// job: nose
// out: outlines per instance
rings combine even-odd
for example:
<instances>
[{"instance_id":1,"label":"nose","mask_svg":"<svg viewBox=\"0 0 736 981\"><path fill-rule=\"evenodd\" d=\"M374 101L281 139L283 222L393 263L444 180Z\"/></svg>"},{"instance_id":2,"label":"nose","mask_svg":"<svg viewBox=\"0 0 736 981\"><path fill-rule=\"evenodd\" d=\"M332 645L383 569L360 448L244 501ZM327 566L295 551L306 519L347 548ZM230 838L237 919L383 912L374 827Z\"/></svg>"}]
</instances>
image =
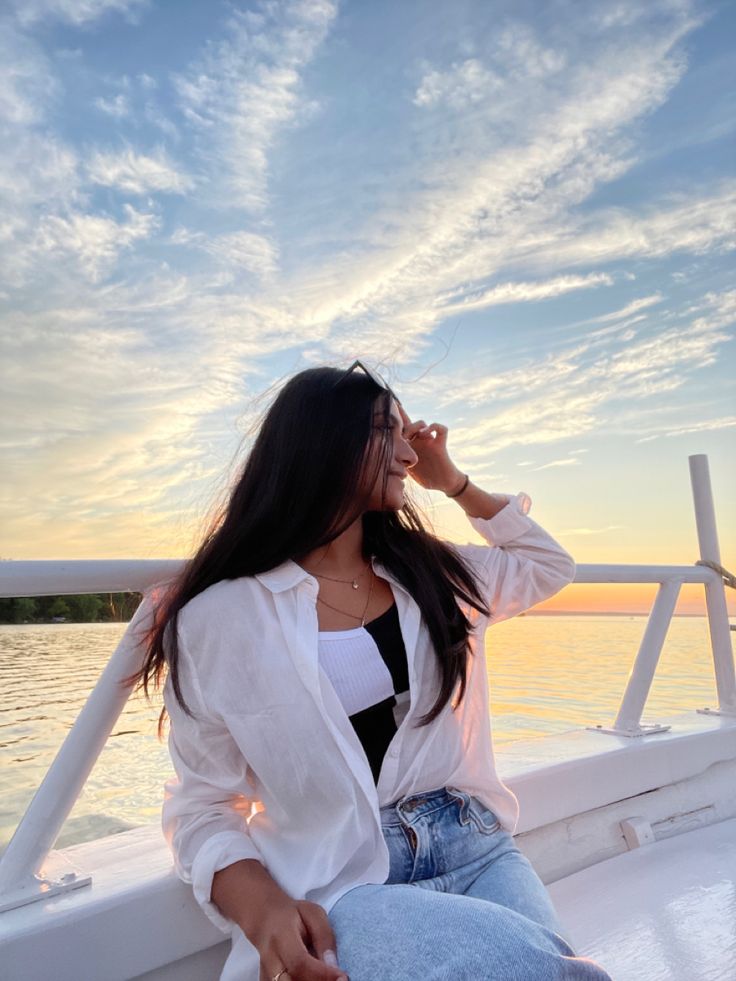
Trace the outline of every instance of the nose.
<instances>
[{"instance_id":1,"label":"nose","mask_svg":"<svg viewBox=\"0 0 736 981\"><path fill-rule=\"evenodd\" d=\"M400 448L399 457L403 465L408 469L416 465L418 461L418 456L408 441L402 437L400 444Z\"/></svg>"}]
</instances>

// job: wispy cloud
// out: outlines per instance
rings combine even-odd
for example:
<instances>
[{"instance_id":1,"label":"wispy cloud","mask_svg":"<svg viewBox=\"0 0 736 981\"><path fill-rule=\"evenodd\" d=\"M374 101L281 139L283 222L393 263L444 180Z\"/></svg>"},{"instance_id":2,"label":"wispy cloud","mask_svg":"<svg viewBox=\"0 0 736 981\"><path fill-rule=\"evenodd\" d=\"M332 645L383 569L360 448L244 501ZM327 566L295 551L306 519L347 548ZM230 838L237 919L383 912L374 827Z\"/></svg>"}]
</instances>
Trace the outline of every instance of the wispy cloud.
<instances>
[{"instance_id":1,"label":"wispy cloud","mask_svg":"<svg viewBox=\"0 0 736 981\"><path fill-rule=\"evenodd\" d=\"M18 31L9 23L0 21L0 62L5 68L0 74L0 120L15 125L25 126L39 122L44 118L48 104L59 94L59 86L52 74L48 60L38 44Z\"/></svg>"},{"instance_id":2,"label":"wispy cloud","mask_svg":"<svg viewBox=\"0 0 736 981\"><path fill-rule=\"evenodd\" d=\"M445 104L454 109L463 109L470 105L477 103L492 96L493 92L503 86L503 81L495 72L488 70L478 59L472 58L454 65L448 70L442 71L435 69L429 70L421 80L413 99L415 105L430 107L440 104Z\"/></svg>"},{"instance_id":3,"label":"wispy cloud","mask_svg":"<svg viewBox=\"0 0 736 981\"><path fill-rule=\"evenodd\" d=\"M128 95L124 93L120 93L110 98L106 98L102 96L95 98L94 103L95 107L104 113L116 119L122 119L129 116L131 112L131 108Z\"/></svg>"},{"instance_id":4,"label":"wispy cloud","mask_svg":"<svg viewBox=\"0 0 736 981\"><path fill-rule=\"evenodd\" d=\"M573 457L570 457L562 459L554 460L533 468L535 471L539 471L551 468L573 466L579 465L580 461Z\"/></svg>"},{"instance_id":5,"label":"wispy cloud","mask_svg":"<svg viewBox=\"0 0 736 981\"><path fill-rule=\"evenodd\" d=\"M488 55L490 64L486 65L476 57L453 63L448 69L429 68L424 74L416 90L413 101L416 106L430 108L445 106L453 110L462 110L491 99L505 90L511 81L526 83L531 79L542 79L561 70L567 64L564 52L541 45L528 25L515 22L496 32L494 45Z\"/></svg>"},{"instance_id":6,"label":"wispy cloud","mask_svg":"<svg viewBox=\"0 0 736 981\"><path fill-rule=\"evenodd\" d=\"M337 6L332 0L303 0L284 4L261 3L255 11L235 11L227 26L227 39L219 42L208 42L204 53L191 70L174 77L182 109L191 126L201 134L199 154L212 175L220 204L255 212L262 212L268 201L268 156L280 131L296 123L303 114L315 110L315 103L303 96L301 74L324 40L336 14Z\"/></svg>"},{"instance_id":7,"label":"wispy cloud","mask_svg":"<svg viewBox=\"0 0 736 981\"><path fill-rule=\"evenodd\" d=\"M266 236L250 232L236 232L219 236L208 236L201 232L192 232L186 229L180 228L175 231L171 238L172 244L194 247L208 254L224 265L230 268L233 273L242 272L254 273L263 280L274 275L277 269L278 250L275 244Z\"/></svg>"},{"instance_id":8,"label":"wispy cloud","mask_svg":"<svg viewBox=\"0 0 736 981\"><path fill-rule=\"evenodd\" d=\"M626 172L634 164L624 129L662 103L686 69L677 45L694 23L683 16L674 18L669 27L643 30L637 39L627 36L621 46L593 42L558 86L549 87L535 70L520 78L508 76L501 96L479 104L481 108L465 114L437 102L435 120L426 137L436 156L425 161L421 187L402 192L401 201L390 197L363 231L363 245L353 266L341 256L333 271L320 269L320 304L316 310L306 295L312 284L291 283L292 295L306 301L302 306L314 310L313 319L360 323L358 339L370 350L381 349L375 333L379 322L393 338L398 327L404 340L403 355L420 347L446 313L437 298L465 283L465 291L488 292L502 271L551 272L585 264L592 266L636 255L662 256L669 249L713 249L726 239L723 194L709 195L699 210L697 200L667 206L647 220L633 213L602 211L585 217L574 210L596 187ZM489 155L498 124L504 127L505 141ZM335 353L343 353L336 334Z\"/></svg>"},{"instance_id":9,"label":"wispy cloud","mask_svg":"<svg viewBox=\"0 0 736 981\"><path fill-rule=\"evenodd\" d=\"M627 304L623 307L605 314L589 319L586 323L608 323L627 319L640 311L661 303L663 299L663 295L659 292L654 294L636 299Z\"/></svg>"},{"instance_id":10,"label":"wispy cloud","mask_svg":"<svg viewBox=\"0 0 736 981\"><path fill-rule=\"evenodd\" d=\"M592 273L585 276L575 275L565 275L542 281L522 281L501 283L487 290L470 292L463 295L461 291L455 291L448 296L448 302L443 304L445 313L475 310L496 305L523 302L532 302L555 297L577 290L594 288L601 285L611 286L615 279L608 273Z\"/></svg>"},{"instance_id":11,"label":"wispy cloud","mask_svg":"<svg viewBox=\"0 0 736 981\"><path fill-rule=\"evenodd\" d=\"M49 219L57 213L66 213L79 205L79 171L77 155L73 149L49 133L15 126L4 143L4 152L0 157L0 264L3 270L4 286L16 288L24 284L35 265L37 256L35 247L43 214Z\"/></svg>"},{"instance_id":12,"label":"wispy cloud","mask_svg":"<svg viewBox=\"0 0 736 981\"><path fill-rule=\"evenodd\" d=\"M124 152L116 153L94 152L87 164L88 177L93 183L118 189L124 192L139 195L157 192L183 194L196 186L193 178L179 169L161 147L152 155L138 154L133 149L127 148Z\"/></svg>"},{"instance_id":13,"label":"wispy cloud","mask_svg":"<svg viewBox=\"0 0 736 981\"><path fill-rule=\"evenodd\" d=\"M52 255L62 260L69 258L73 259L77 268L93 282L98 282L110 269L116 261L120 252L130 248L139 240L147 238L158 223L154 215L140 212L129 205L123 205L127 220L119 221L109 217L76 213L68 217L50 216L42 223L31 245L31 251L39 257Z\"/></svg>"},{"instance_id":14,"label":"wispy cloud","mask_svg":"<svg viewBox=\"0 0 736 981\"><path fill-rule=\"evenodd\" d=\"M691 434L692 433L713 431L736 426L736 416L729 416L713 419L703 420L693 425L681 427L651 434L636 440L637 443L642 443L649 442L664 437L672 437Z\"/></svg>"},{"instance_id":15,"label":"wispy cloud","mask_svg":"<svg viewBox=\"0 0 736 981\"><path fill-rule=\"evenodd\" d=\"M148 0L11 0L15 15L19 23L27 27L37 22L56 18L78 27L89 23L109 13L123 14L127 19L134 20L136 15L147 5Z\"/></svg>"},{"instance_id":16,"label":"wispy cloud","mask_svg":"<svg viewBox=\"0 0 736 981\"><path fill-rule=\"evenodd\" d=\"M711 251L730 251L736 247L736 182L724 180L711 194L692 193L686 198L682 195L651 204L643 214L635 214L625 208L606 210L579 219L568 229L550 229L547 243L538 242L526 257L532 265L556 266L562 263L570 266L608 263L629 258L661 258L679 252L698 255Z\"/></svg>"},{"instance_id":17,"label":"wispy cloud","mask_svg":"<svg viewBox=\"0 0 736 981\"><path fill-rule=\"evenodd\" d=\"M503 351L497 352L497 363L491 366L491 374L472 369L447 377L434 372L415 387L418 399L431 397L439 411L452 411L453 406L479 410L475 422L453 427L452 438L460 463L489 458L505 449L558 443L570 439L578 439L594 431L598 438L628 428L632 404L644 406L659 395L674 392L717 360L719 348L733 339L724 328L734 322L734 291L708 295L707 304L681 323L631 344L612 334L605 345L578 340L554 355L528 359L521 367L503 368ZM689 429L663 424L650 427L634 424L638 440ZM572 465L578 461L573 453L561 459L539 465L529 459L522 463L527 470ZM721 425L732 425L731 416L715 420ZM705 420L694 424L704 429L716 428ZM487 353L477 361L490 365Z\"/></svg>"}]
</instances>

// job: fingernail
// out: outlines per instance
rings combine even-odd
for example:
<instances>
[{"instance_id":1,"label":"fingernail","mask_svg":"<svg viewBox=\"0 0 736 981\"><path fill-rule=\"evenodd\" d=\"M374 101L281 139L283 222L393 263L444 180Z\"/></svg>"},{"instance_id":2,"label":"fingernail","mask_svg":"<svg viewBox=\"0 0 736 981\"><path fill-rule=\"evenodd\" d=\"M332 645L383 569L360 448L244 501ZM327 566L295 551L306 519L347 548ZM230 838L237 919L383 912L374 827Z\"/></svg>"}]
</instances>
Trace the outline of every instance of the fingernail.
<instances>
[{"instance_id":1,"label":"fingernail","mask_svg":"<svg viewBox=\"0 0 736 981\"><path fill-rule=\"evenodd\" d=\"M331 950L326 950L323 955L323 961L330 966L337 967L338 963L335 951Z\"/></svg>"}]
</instances>

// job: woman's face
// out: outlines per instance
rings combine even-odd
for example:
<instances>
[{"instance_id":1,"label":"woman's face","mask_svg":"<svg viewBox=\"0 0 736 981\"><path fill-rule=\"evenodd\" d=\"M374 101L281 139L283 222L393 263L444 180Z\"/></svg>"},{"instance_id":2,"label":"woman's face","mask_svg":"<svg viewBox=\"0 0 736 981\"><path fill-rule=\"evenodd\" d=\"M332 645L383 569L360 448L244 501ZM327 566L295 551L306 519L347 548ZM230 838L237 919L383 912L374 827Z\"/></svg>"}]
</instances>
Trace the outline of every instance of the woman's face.
<instances>
[{"instance_id":1,"label":"woman's face","mask_svg":"<svg viewBox=\"0 0 736 981\"><path fill-rule=\"evenodd\" d=\"M384 468L379 469L366 510L398 510L404 505L404 484L408 476L408 470L418 462L418 456L403 436L404 424L397 402L392 397L390 405L390 416L387 422L384 416L380 397L374 405L372 434L368 462L369 474L383 454L383 438L388 436L391 447L391 453L388 459L389 474L385 499L382 504L382 493ZM389 432L385 432L388 424Z\"/></svg>"}]
</instances>

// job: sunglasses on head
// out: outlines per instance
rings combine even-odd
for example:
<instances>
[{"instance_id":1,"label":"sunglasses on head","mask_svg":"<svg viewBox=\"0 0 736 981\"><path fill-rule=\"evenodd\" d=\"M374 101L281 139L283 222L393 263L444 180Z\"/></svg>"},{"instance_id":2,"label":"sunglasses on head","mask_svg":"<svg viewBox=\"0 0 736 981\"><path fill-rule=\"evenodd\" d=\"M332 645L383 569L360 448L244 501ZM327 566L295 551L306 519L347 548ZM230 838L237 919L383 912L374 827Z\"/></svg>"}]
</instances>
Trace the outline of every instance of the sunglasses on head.
<instances>
[{"instance_id":1,"label":"sunglasses on head","mask_svg":"<svg viewBox=\"0 0 736 981\"><path fill-rule=\"evenodd\" d=\"M375 371L366 366L362 361L356 360L335 383L334 388L343 382L356 368L360 368L378 387L389 392L400 406L401 403L385 380Z\"/></svg>"}]
</instances>

